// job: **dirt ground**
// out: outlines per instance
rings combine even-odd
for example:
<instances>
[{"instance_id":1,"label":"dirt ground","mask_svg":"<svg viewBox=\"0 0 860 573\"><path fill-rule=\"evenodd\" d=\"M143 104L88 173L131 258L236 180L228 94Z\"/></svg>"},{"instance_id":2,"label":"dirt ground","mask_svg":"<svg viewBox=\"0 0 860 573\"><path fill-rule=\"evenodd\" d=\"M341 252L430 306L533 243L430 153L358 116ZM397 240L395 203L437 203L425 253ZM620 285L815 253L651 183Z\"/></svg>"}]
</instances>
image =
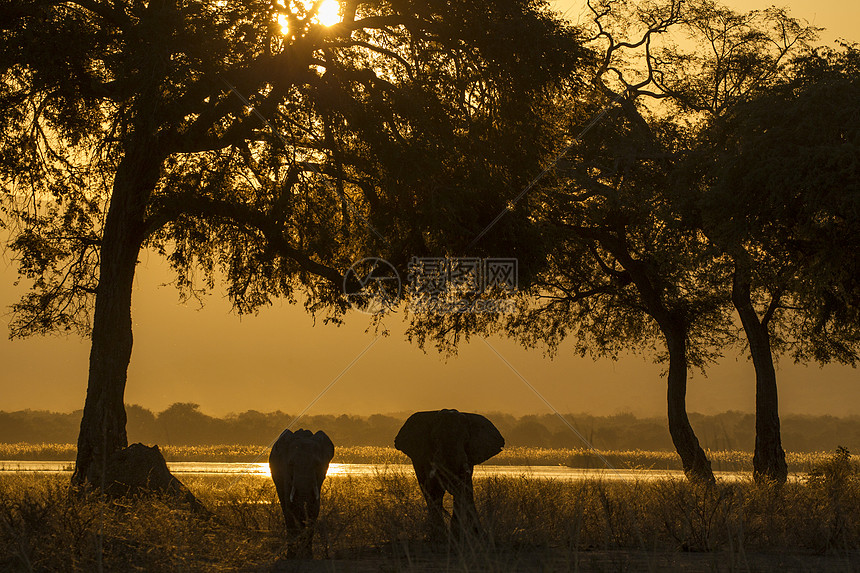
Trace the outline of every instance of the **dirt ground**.
<instances>
[{"instance_id":1,"label":"dirt ground","mask_svg":"<svg viewBox=\"0 0 860 573\"><path fill-rule=\"evenodd\" d=\"M475 555L461 555L442 547L425 544L411 544L397 547L390 546L364 549L349 555L334 555L331 559L315 560L278 560L267 570L278 573L377 572L453 572L457 571L538 573L559 571L632 573L662 571L690 573L746 572L801 573L860 573L860 553L847 555L773 554L735 552L695 553L678 552L669 553L640 550L594 551L570 551L566 549L500 549Z\"/></svg>"}]
</instances>

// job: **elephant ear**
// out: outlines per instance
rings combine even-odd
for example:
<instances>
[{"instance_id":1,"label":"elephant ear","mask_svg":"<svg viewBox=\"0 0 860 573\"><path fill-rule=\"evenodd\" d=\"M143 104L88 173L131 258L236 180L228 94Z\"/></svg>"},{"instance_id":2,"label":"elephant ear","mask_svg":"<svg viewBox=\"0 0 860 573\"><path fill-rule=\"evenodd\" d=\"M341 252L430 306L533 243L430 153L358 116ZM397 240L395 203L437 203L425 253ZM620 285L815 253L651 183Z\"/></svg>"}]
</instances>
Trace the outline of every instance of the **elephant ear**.
<instances>
[{"instance_id":1,"label":"elephant ear","mask_svg":"<svg viewBox=\"0 0 860 573\"><path fill-rule=\"evenodd\" d=\"M330 462L334 455L335 446L329 437L321 430L315 433L313 437L321 447L321 452L327 463Z\"/></svg>"},{"instance_id":2,"label":"elephant ear","mask_svg":"<svg viewBox=\"0 0 860 573\"><path fill-rule=\"evenodd\" d=\"M395 448L403 452L412 459L425 457L428 447L428 439L439 415L439 411L425 411L412 414L403 425L395 438L394 442Z\"/></svg>"},{"instance_id":3,"label":"elephant ear","mask_svg":"<svg viewBox=\"0 0 860 573\"><path fill-rule=\"evenodd\" d=\"M505 443L504 438L490 420L483 416L471 413L464 413L469 427L469 438L465 448L468 460L470 464L475 465L479 464L494 456L500 452Z\"/></svg>"},{"instance_id":4,"label":"elephant ear","mask_svg":"<svg viewBox=\"0 0 860 573\"><path fill-rule=\"evenodd\" d=\"M272 447L269 458L270 466L273 462L273 458L277 458L284 454L288 449L290 443L295 437L292 431L285 429L275 441Z\"/></svg>"},{"instance_id":5,"label":"elephant ear","mask_svg":"<svg viewBox=\"0 0 860 573\"><path fill-rule=\"evenodd\" d=\"M273 449L280 449L290 445L289 444L297 437L290 429L285 429L276 440L273 445Z\"/></svg>"}]
</instances>

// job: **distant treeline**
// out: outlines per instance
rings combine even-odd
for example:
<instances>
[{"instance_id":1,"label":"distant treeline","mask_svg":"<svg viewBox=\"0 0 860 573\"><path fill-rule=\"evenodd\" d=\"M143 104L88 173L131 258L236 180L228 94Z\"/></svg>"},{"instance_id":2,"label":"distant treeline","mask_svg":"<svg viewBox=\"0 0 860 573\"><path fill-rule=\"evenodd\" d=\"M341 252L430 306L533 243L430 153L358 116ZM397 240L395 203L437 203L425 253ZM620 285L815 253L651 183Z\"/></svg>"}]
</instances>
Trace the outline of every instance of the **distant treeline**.
<instances>
[{"instance_id":1,"label":"distant treeline","mask_svg":"<svg viewBox=\"0 0 860 573\"><path fill-rule=\"evenodd\" d=\"M264 413L252 410L239 414L218 418L207 415L194 403L175 403L158 414L137 405L127 406L129 442L165 445L266 445L275 439L295 416L281 412ZM664 418L638 418L627 412L610 416L566 415L565 420L598 449L629 450L674 451ZM860 416L847 417L786 415L782 417L782 437L785 450L796 452L831 451L839 444L854 452L860 451ZM315 430L324 429L338 446L391 446L395 436L408 413L398 415L313 415L304 417L294 426ZM71 443L76 441L82 412L56 413L44 411L25 410L13 412L0 411L0 443ZM486 413L504 435L507 445L552 448L574 448L583 446L582 440L554 414L518 416L501 413ZM709 449L752 451L754 444L755 417L751 414L731 411L716 415L690 414L691 421L704 447Z\"/></svg>"}]
</instances>

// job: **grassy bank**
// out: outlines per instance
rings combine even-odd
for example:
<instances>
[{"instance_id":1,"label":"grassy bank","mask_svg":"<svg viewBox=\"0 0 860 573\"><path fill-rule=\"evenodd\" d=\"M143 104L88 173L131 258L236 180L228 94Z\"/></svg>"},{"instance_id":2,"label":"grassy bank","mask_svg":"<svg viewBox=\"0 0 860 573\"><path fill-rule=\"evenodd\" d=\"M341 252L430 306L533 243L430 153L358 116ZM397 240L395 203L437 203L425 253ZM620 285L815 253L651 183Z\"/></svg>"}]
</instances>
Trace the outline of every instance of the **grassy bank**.
<instances>
[{"instance_id":1,"label":"grassy bank","mask_svg":"<svg viewBox=\"0 0 860 573\"><path fill-rule=\"evenodd\" d=\"M462 548L431 545L423 541L425 508L412 473L387 470L369 478L335 477L325 481L316 557L329 559L315 564L323 570L486 570L490 571L589 570L606 571L677 568L692 570L816 570L849 571L860 565L860 473L844 458L823 464L810 479L777 488L742 482L702 489L679 480L641 483L622 483L593 480L571 483L524 477L495 477L476 480L476 502L487 532L487 540ZM185 483L215 515L205 520L160 499L140 499L111 503L95 498L68 498L67 477L29 474L0 475L0 570L96 570L100 560L106 570L265 570L276 564L283 540L282 518L270 480L250 477L188 477Z\"/></svg>"},{"instance_id":2,"label":"grassy bank","mask_svg":"<svg viewBox=\"0 0 860 573\"><path fill-rule=\"evenodd\" d=\"M632 469L681 470L680 460L675 452L657 452L637 450L601 450L598 455L588 449L556 449L517 447L509 447L485 463L491 465L563 465L576 468L604 468L607 461L614 468ZM216 446L160 446L167 461L234 462L267 462L269 446L250 446L220 445ZM0 460L74 461L76 449L74 444L0 444ZM392 448L367 446L336 447L334 463L408 464L409 460L404 454ZM736 451L708 451L714 470L721 471L752 471L752 453ZM790 472L804 473L830 456L828 452L798 453L789 452L786 457Z\"/></svg>"}]
</instances>

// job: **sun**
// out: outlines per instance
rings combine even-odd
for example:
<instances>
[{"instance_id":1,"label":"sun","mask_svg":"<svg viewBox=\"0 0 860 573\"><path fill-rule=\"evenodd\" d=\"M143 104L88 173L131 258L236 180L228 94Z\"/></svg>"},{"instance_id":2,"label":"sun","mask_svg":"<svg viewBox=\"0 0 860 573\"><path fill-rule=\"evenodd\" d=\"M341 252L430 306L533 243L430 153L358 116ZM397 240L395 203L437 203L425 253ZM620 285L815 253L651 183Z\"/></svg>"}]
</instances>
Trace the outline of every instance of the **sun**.
<instances>
[{"instance_id":1,"label":"sun","mask_svg":"<svg viewBox=\"0 0 860 573\"><path fill-rule=\"evenodd\" d=\"M323 0L320 4L316 13L311 20L313 23L328 27L339 23L341 19L340 10L340 3L336 0ZM314 4L314 0L295 0L289 4L298 5L298 12L307 11L311 10ZM289 32L288 16L280 13L277 17L277 21L281 29L281 33L285 35ZM287 7L287 0L277 0L276 3L282 7Z\"/></svg>"},{"instance_id":2,"label":"sun","mask_svg":"<svg viewBox=\"0 0 860 573\"><path fill-rule=\"evenodd\" d=\"M324 26L331 26L340 22L340 6L338 0L323 0L323 1L318 10L315 20L320 24Z\"/></svg>"}]
</instances>

